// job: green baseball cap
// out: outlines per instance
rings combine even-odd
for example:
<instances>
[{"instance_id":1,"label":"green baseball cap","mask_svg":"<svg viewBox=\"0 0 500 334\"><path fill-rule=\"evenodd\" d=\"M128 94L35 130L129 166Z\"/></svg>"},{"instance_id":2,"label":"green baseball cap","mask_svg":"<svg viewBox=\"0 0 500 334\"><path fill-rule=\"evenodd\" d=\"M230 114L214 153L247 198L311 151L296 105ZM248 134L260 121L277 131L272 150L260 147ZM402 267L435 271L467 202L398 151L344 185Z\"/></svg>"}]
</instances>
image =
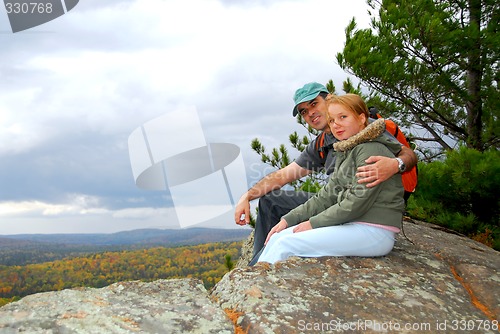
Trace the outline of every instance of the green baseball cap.
<instances>
[{"instance_id":1,"label":"green baseball cap","mask_svg":"<svg viewBox=\"0 0 500 334\"><path fill-rule=\"evenodd\" d=\"M298 112L297 105L303 102L310 101L316 98L319 94L321 92L329 93L325 86L319 83L315 82L305 84L302 88L297 89L293 98L295 105L293 109L293 116L296 116Z\"/></svg>"}]
</instances>

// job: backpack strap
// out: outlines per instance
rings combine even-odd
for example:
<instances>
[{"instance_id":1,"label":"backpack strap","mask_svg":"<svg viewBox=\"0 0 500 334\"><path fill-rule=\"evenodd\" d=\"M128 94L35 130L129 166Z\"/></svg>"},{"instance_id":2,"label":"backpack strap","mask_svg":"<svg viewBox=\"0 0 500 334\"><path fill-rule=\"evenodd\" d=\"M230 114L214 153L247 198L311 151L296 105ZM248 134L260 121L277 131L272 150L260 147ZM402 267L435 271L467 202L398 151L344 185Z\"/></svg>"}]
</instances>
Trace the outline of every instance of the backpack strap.
<instances>
[{"instance_id":1,"label":"backpack strap","mask_svg":"<svg viewBox=\"0 0 500 334\"><path fill-rule=\"evenodd\" d=\"M397 138L398 138L399 132L399 128L396 124L396 128L394 133L394 137Z\"/></svg>"},{"instance_id":2,"label":"backpack strap","mask_svg":"<svg viewBox=\"0 0 500 334\"><path fill-rule=\"evenodd\" d=\"M403 132L400 132L400 128L399 127L396 123L391 120L387 119L385 119L386 126L386 130L394 136L401 144L405 146L410 147L410 146Z\"/></svg>"},{"instance_id":3,"label":"backpack strap","mask_svg":"<svg viewBox=\"0 0 500 334\"><path fill-rule=\"evenodd\" d=\"M325 132L323 132L316 138L315 147L315 148L318 153L320 158L323 159L325 158L324 142L325 140Z\"/></svg>"}]
</instances>

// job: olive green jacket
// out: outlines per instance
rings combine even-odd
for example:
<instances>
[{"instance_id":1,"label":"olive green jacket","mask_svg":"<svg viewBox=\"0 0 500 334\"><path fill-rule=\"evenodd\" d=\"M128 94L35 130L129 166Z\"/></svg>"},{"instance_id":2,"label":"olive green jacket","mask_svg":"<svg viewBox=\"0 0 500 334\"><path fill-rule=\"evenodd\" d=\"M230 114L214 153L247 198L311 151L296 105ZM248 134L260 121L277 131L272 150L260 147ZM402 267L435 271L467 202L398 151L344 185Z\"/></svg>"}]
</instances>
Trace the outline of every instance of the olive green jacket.
<instances>
[{"instance_id":1,"label":"olive green jacket","mask_svg":"<svg viewBox=\"0 0 500 334\"><path fill-rule=\"evenodd\" d=\"M330 177L326 185L314 196L305 203L292 210L282 218L291 226L309 220L313 228L337 225L352 222L364 222L391 226L400 228L404 206L403 194L404 190L400 174L396 174L387 180L371 188L367 188L365 183L359 184L358 179L355 175L358 167L366 165L365 160L371 156L380 156L395 157L388 147L394 145L402 146L389 140L382 134L385 129L384 119L378 119L360 132L346 140L335 143L334 148L337 155L335 171ZM399 151L394 146L391 151Z\"/></svg>"}]
</instances>

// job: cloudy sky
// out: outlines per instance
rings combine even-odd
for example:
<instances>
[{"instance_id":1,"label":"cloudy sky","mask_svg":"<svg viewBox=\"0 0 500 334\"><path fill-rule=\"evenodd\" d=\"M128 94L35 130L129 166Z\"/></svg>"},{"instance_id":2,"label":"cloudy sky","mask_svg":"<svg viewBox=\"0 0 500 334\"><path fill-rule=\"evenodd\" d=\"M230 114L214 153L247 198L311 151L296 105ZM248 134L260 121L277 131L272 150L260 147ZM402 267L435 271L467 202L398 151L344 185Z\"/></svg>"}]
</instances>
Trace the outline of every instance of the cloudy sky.
<instances>
[{"instance_id":1,"label":"cloudy sky","mask_svg":"<svg viewBox=\"0 0 500 334\"><path fill-rule=\"evenodd\" d=\"M329 0L230 1L226 0L81 0L74 9L53 21L22 32L13 33L4 7L0 11L0 234L39 233L105 233L148 227L179 227L169 192L144 190L136 186L129 156L128 139L132 132L153 119L192 106L196 108L206 142L231 143L240 147L249 186L270 171L249 148L250 141L257 136L268 149L286 142L289 132L302 130L291 115L293 92L310 80L325 83L332 78L338 88L347 76L335 62L335 54L343 49L345 28L352 17L356 17L359 27L368 27L368 7L364 0L354 0L342 3ZM175 137L174 142L190 141L188 133ZM218 221L226 227L238 227L231 221ZM174 122L189 123L194 120L181 117Z\"/></svg>"}]
</instances>

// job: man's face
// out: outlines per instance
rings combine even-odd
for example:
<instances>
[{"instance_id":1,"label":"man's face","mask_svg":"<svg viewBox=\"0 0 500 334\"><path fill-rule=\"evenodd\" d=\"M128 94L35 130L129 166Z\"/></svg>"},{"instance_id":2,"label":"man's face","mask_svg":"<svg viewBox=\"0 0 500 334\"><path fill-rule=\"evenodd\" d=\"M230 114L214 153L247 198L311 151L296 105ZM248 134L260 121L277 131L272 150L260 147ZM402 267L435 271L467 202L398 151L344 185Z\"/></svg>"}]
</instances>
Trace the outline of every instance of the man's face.
<instances>
[{"instance_id":1,"label":"man's face","mask_svg":"<svg viewBox=\"0 0 500 334\"><path fill-rule=\"evenodd\" d=\"M310 101L300 103L297 107L298 112L300 113L308 125L317 130L331 132L326 118L327 109L327 105L325 99L319 96L314 99Z\"/></svg>"}]
</instances>

